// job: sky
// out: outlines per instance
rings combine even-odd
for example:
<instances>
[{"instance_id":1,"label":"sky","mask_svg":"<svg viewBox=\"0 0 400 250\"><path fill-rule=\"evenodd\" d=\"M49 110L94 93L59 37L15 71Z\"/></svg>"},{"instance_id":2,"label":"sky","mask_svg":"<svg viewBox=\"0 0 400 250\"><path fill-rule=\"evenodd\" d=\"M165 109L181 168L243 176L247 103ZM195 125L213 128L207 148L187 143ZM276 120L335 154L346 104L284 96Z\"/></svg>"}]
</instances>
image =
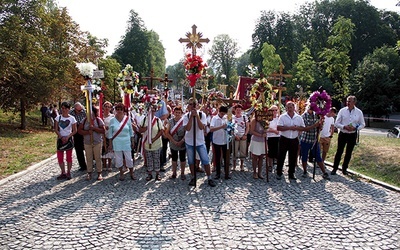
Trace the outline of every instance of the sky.
<instances>
[{"instance_id":1,"label":"sky","mask_svg":"<svg viewBox=\"0 0 400 250\"><path fill-rule=\"evenodd\" d=\"M143 21L146 28L154 31L158 34L165 49L166 62L167 66L178 63L190 50L186 50L185 44L179 42L179 38L186 38L185 34L192 31L192 26L197 25L197 32L201 32L204 38L208 38L211 42L204 44L203 49L197 50L197 54L207 61L208 55L207 51L211 48L213 39L218 35L225 34L238 43L239 50L238 57L250 48L252 43L251 37L258 19L261 15L261 11L271 11L294 13L305 3L310 0L281 0L277 1L265 0L249 0L245 1L219 0L184 1L180 0L117 0L109 1L87 0L57 0L59 7L66 7L73 20L80 25L81 31L87 31L98 38L102 39L107 38L109 42L106 55L111 55L126 31L130 10L134 10ZM398 0L370 0L370 3L378 9L383 9L400 12L400 7L395 6Z\"/></svg>"}]
</instances>

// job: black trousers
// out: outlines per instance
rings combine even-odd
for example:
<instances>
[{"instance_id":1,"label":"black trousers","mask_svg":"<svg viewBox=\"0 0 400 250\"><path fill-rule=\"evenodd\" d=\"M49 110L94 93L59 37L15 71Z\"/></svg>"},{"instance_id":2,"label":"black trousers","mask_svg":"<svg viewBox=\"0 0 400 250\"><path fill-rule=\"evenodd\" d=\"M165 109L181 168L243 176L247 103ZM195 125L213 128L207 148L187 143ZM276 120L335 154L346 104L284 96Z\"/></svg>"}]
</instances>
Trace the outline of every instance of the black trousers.
<instances>
[{"instance_id":1,"label":"black trousers","mask_svg":"<svg viewBox=\"0 0 400 250\"><path fill-rule=\"evenodd\" d=\"M225 160L224 161L224 167L225 177L229 176L229 162L226 162L227 144L222 145L218 145L214 143L213 144L215 156L216 172L216 173L219 177L221 173L221 159Z\"/></svg>"},{"instance_id":2,"label":"black trousers","mask_svg":"<svg viewBox=\"0 0 400 250\"><path fill-rule=\"evenodd\" d=\"M76 133L74 136L74 146L78 161L80 168L86 169L87 167L84 152L84 139L83 135Z\"/></svg>"},{"instance_id":3,"label":"black trousers","mask_svg":"<svg viewBox=\"0 0 400 250\"><path fill-rule=\"evenodd\" d=\"M337 150L335 155L333 168L337 171L345 146L346 148L345 156L342 165L342 169L345 170L348 168L349 163L351 159L352 153L353 150L355 145L356 145L357 133L346 133L340 132L338 136L338 141Z\"/></svg>"},{"instance_id":4,"label":"black trousers","mask_svg":"<svg viewBox=\"0 0 400 250\"><path fill-rule=\"evenodd\" d=\"M283 136L280 136L278 150L277 171L277 175L282 175L283 171L283 167L285 160L287 152L289 153L289 172L288 170L289 176L294 175L295 171L296 164L297 158L297 154L299 143L299 142L298 138L290 139Z\"/></svg>"},{"instance_id":5,"label":"black trousers","mask_svg":"<svg viewBox=\"0 0 400 250\"><path fill-rule=\"evenodd\" d=\"M162 137L162 149L160 155L161 158L160 163L160 167L162 167L166 164L167 160L167 152L169 140L166 138Z\"/></svg>"}]
</instances>

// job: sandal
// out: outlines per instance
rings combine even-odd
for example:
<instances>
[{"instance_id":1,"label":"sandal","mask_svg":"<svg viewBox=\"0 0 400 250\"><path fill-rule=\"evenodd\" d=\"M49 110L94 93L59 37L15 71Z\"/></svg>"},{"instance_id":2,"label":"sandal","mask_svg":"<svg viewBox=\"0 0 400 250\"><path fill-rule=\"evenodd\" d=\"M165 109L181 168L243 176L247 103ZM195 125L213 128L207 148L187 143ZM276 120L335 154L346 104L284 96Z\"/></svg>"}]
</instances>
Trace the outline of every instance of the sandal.
<instances>
[{"instance_id":1,"label":"sandal","mask_svg":"<svg viewBox=\"0 0 400 250\"><path fill-rule=\"evenodd\" d=\"M91 180L92 178L91 173L87 173L86 180Z\"/></svg>"},{"instance_id":2,"label":"sandal","mask_svg":"<svg viewBox=\"0 0 400 250\"><path fill-rule=\"evenodd\" d=\"M132 180L136 180L136 176L133 174L131 174L130 177Z\"/></svg>"},{"instance_id":3,"label":"sandal","mask_svg":"<svg viewBox=\"0 0 400 250\"><path fill-rule=\"evenodd\" d=\"M177 175L176 174L172 174L174 175L171 175L170 179L176 179Z\"/></svg>"},{"instance_id":4,"label":"sandal","mask_svg":"<svg viewBox=\"0 0 400 250\"><path fill-rule=\"evenodd\" d=\"M181 178L180 176L181 180L186 180L186 176L183 174L181 174Z\"/></svg>"},{"instance_id":5,"label":"sandal","mask_svg":"<svg viewBox=\"0 0 400 250\"><path fill-rule=\"evenodd\" d=\"M161 181L161 177L158 173L155 178L156 181Z\"/></svg>"},{"instance_id":6,"label":"sandal","mask_svg":"<svg viewBox=\"0 0 400 250\"><path fill-rule=\"evenodd\" d=\"M253 173L253 177L254 179L258 179L258 175L255 173Z\"/></svg>"},{"instance_id":7,"label":"sandal","mask_svg":"<svg viewBox=\"0 0 400 250\"><path fill-rule=\"evenodd\" d=\"M152 178L152 174L148 174L147 178L146 176L146 181L150 181L153 177Z\"/></svg>"},{"instance_id":8,"label":"sandal","mask_svg":"<svg viewBox=\"0 0 400 250\"><path fill-rule=\"evenodd\" d=\"M98 182L99 181L103 180L103 178L101 174L99 174L97 178Z\"/></svg>"},{"instance_id":9,"label":"sandal","mask_svg":"<svg viewBox=\"0 0 400 250\"><path fill-rule=\"evenodd\" d=\"M119 181L120 179L120 181L124 181L124 174L122 173L120 173Z\"/></svg>"}]
</instances>

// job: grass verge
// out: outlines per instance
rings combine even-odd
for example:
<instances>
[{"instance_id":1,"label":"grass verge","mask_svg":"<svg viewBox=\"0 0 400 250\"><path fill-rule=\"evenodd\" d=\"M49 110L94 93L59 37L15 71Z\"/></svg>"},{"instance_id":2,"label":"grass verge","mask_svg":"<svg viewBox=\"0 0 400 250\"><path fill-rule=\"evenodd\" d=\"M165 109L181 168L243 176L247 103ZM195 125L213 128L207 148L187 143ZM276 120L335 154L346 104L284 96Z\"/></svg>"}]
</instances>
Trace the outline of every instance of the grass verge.
<instances>
[{"instance_id":1,"label":"grass verge","mask_svg":"<svg viewBox=\"0 0 400 250\"><path fill-rule=\"evenodd\" d=\"M8 176L26 169L30 166L47 158L56 153L55 144L56 134L50 129L50 125L46 126L41 126L41 116L39 111L31 112L27 115L27 122L28 126L26 130L20 130L20 119L18 114L6 113L0 111L0 179L4 178Z\"/></svg>"},{"instance_id":2,"label":"grass verge","mask_svg":"<svg viewBox=\"0 0 400 250\"><path fill-rule=\"evenodd\" d=\"M349 169L397 187L400 187L400 143L399 139L374 136L360 135L360 143L354 148L352 158L350 162ZM333 162L337 146L337 134L335 134L327 157L327 161ZM341 164L345 155L343 152Z\"/></svg>"}]
</instances>

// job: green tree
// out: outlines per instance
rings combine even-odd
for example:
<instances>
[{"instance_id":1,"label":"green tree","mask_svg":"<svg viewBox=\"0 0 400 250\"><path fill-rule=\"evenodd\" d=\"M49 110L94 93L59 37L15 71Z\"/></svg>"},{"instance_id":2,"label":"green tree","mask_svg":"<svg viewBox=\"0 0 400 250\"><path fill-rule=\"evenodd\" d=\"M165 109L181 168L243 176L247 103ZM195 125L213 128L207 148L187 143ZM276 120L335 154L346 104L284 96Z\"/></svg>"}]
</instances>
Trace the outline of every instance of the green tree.
<instances>
[{"instance_id":1,"label":"green tree","mask_svg":"<svg viewBox=\"0 0 400 250\"><path fill-rule=\"evenodd\" d=\"M209 51L210 57L209 66L216 70L216 82L223 82L221 76L225 75L228 82L226 83L231 86L233 82L237 82L237 78L236 67L236 61L237 63L236 55L239 50L237 42L230 38L229 35L222 34L215 37L211 48Z\"/></svg>"},{"instance_id":2,"label":"green tree","mask_svg":"<svg viewBox=\"0 0 400 250\"><path fill-rule=\"evenodd\" d=\"M333 98L339 101L344 100L348 96L349 92L349 83L348 81L350 73L349 71L350 63L350 58L349 53L352 46L351 41L353 37L354 31L354 25L350 19L339 17L333 28L332 33L328 38L328 43L330 47L324 49L320 54L320 58L322 59L321 66L331 80L334 87L334 91Z\"/></svg>"},{"instance_id":3,"label":"green tree","mask_svg":"<svg viewBox=\"0 0 400 250\"><path fill-rule=\"evenodd\" d=\"M63 61L55 61L53 55L56 51L52 48L56 45L51 34L51 25L54 21L53 16L49 13L52 11L46 8L46 0L15 1L7 0L2 2L0 9L0 35L1 67L0 72L3 76L0 80L0 97L2 100L1 108L5 111L20 112L21 116L21 128L25 129L27 125L26 120L26 112L35 107L40 102L46 101L54 88L53 80L57 73L61 71L60 67Z\"/></svg>"},{"instance_id":4,"label":"green tree","mask_svg":"<svg viewBox=\"0 0 400 250\"><path fill-rule=\"evenodd\" d=\"M400 109L400 84L398 80L400 77L400 57L395 48L384 46L385 47L378 48L372 53L364 57L364 58L358 65L352 77L352 91L357 97L361 107L367 113L371 114L375 117L380 117L387 113L387 109L391 104L395 109Z\"/></svg>"},{"instance_id":5,"label":"green tree","mask_svg":"<svg viewBox=\"0 0 400 250\"><path fill-rule=\"evenodd\" d=\"M293 76L292 81L293 84L290 86L296 86L296 88L298 88L297 86L302 87L304 92L309 93L311 93L311 88L312 84L315 82L315 74L317 69L316 67L316 63L312 58L310 49L304 45L303 50L300 54L299 54L297 62L295 63L293 68L291 72ZM292 87L292 91L296 89Z\"/></svg>"},{"instance_id":6,"label":"green tree","mask_svg":"<svg viewBox=\"0 0 400 250\"><path fill-rule=\"evenodd\" d=\"M99 69L104 71L104 78L102 79L104 87L103 94L104 92L104 99L111 102L115 103L116 101L120 99L119 90L117 85L116 87L116 83L115 80L118 74L121 69L121 65L113 58L108 56L109 57L107 57L103 59L99 59L98 65Z\"/></svg>"},{"instance_id":7,"label":"green tree","mask_svg":"<svg viewBox=\"0 0 400 250\"><path fill-rule=\"evenodd\" d=\"M114 58L124 67L128 64L131 64L136 72L137 72L142 76L150 71L149 59L150 49L150 38L147 31L143 21L135 11L131 9L129 19L127 25L126 34L122 38L112 56Z\"/></svg>"},{"instance_id":8,"label":"green tree","mask_svg":"<svg viewBox=\"0 0 400 250\"><path fill-rule=\"evenodd\" d=\"M263 68L262 72L263 72L265 76L267 76L273 73L278 71L281 63L282 63L282 59L279 55L275 53L276 51L275 47L273 45L266 43L264 43L262 47L261 54L263 58Z\"/></svg>"}]
</instances>

